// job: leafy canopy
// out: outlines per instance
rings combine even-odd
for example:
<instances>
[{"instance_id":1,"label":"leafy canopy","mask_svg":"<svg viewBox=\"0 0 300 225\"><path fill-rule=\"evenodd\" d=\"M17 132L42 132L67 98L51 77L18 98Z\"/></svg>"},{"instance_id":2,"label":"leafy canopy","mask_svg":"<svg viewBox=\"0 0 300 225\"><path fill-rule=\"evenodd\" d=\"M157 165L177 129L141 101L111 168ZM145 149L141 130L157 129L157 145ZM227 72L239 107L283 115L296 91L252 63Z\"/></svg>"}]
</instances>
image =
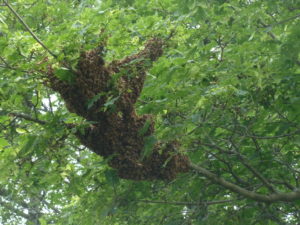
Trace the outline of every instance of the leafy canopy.
<instances>
[{"instance_id":1,"label":"leafy canopy","mask_svg":"<svg viewBox=\"0 0 300 225\"><path fill-rule=\"evenodd\" d=\"M299 207L300 145L300 44L300 3L296 0L251 1L247 0L214 0L208 1L182 0L64 0L19 0L9 1L3 0L0 9L0 172L0 224L116 224L233 224L294 224L300 221ZM137 182L119 179L115 171L108 166L106 161L80 144L73 135L74 131L63 124L72 123L82 128L93 123L68 112L59 95L43 85L47 65L52 64L61 80L72 81L71 72L75 67L81 52L96 48L98 44L107 39L105 60L109 61L119 59L137 52L149 38L156 36L165 37L174 32L162 56L149 71L142 95L135 106L139 114L149 113L155 115L156 131L150 142L157 140L167 142L176 139L181 145L179 150L187 154L192 162L250 193L232 189L199 170L180 175L173 182L153 181ZM268 197L277 193L294 193L296 198L265 201L252 197L253 193ZM38 43L8 7L7 3L15 10L49 51ZM113 105L115 100L111 98L106 107ZM90 106L97 100L91 99Z\"/></svg>"}]
</instances>

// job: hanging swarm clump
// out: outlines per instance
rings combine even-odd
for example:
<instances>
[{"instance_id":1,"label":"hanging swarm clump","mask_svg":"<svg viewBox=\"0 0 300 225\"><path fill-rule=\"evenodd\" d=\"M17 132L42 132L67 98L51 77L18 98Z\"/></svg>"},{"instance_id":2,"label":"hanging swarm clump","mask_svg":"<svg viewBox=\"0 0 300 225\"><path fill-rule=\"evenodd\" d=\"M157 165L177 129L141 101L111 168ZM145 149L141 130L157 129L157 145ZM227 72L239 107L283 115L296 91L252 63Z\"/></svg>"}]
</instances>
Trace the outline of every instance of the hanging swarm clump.
<instances>
[{"instance_id":1,"label":"hanging swarm clump","mask_svg":"<svg viewBox=\"0 0 300 225\"><path fill-rule=\"evenodd\" d=\"M146 139L154 133L154 122L151 115L147 115L137 116L134 106L142 90L146 75L146 70L150 68L153 61L157 60L163 54L163 40L158 38L153 38L145 44L144 50L138 53L127 57L119 61L114 61L106 66L98 48L81 54L77 67L74 78L71 82L63 81L56 76L51 66L48 68L47 81L48 85L55 91L59 92L66 104L68 110L86 119L93 122L91 126L85 128L84 132L77 131L76 135L82 144L86 146L97 154L109 160L109 165L117 170L120 177L125 179L140 180L148 180L159 179L170 180L174 179L179 172L187 172L189 167L189 160L186 156L177 152L178 144L176 141L163 145L160 143L155 144L151 152L148 156L143 157L143 151Z\"/></svg>"}]
</instances>

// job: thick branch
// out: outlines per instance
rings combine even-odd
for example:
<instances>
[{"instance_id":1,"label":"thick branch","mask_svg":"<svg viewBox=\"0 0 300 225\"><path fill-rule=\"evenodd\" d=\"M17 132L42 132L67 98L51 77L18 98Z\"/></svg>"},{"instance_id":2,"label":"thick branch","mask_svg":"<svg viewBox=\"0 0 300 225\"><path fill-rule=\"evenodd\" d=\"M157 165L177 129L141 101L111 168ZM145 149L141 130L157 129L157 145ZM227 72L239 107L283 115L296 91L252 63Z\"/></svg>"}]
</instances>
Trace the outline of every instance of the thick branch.
<instances>
[{"instance_id":1,"label":"thick branch","mask_svg":"<svg viewBox=\"0 0 300 225\"><path fill-rule=\"evenodd\" d=\"M298 200L300 199L300 190L292 191L294 192L284 193L278 193L267 195L259 194L255 192L250 191L235 184L227 181L213 173L202 167L196 165L192 163L190 163L190 168L201 174L207 178L215 183L220 185L226 188L247 198L253 199L253 200L262 202L266 202L271 203L281 201L289 202L293 201Z\"/></svg>"}]
</instances>

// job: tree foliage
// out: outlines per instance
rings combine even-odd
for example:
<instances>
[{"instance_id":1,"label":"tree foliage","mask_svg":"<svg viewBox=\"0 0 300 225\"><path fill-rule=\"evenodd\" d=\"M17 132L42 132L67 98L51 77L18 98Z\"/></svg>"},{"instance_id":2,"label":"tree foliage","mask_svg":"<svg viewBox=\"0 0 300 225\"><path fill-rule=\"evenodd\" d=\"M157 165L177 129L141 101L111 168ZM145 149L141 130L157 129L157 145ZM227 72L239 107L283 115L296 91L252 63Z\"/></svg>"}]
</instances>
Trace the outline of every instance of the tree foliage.
<instances>
[{"instance_id":1,"label":"tree foliage","mask_svg":"<svg viewBox=\"0 0 300 225\"><path fill-rule=\"evenodd\" d=\"M83 224L167 224L296 224L300 219L300 164L300 91L300 3L296 0L257 1L253 0L185 0L102 0L26 0L2 0L0 8L0 171L0 224ZM147 65L146 79L141 93L134 106L136 113L142 118L152 115L137 132L137 139L145 136L142 148L132 150L139 153L141 162L156 152L163 160L156 170L164 169L172 158L172 154L164 158L162 149L158 150L155 146L176 143L176 152L185 155L190 161L189 172L178 174L176 179L134 181L120 178L120 170L111 164L112 156L97 155L93 149L85 147L75 136L85 135L87 128L97 127L93 114L86 116L75 111L63 95L63 89L56 89L48 83L50 67L56 81L71 85L79 79L76 71L83 54L98 51L101 66L104 62L121 62L129 56L134 65L140 65L139 58L133 57L146 49L148 41L154 39L165 40L162 55ZM111 91L94 93L85 101L88 110L106 113L117 112L121 92ZM128 79L128 71L133 72L132 65L127 65L113 75L112 84ZM106 133L107 139L113 135Z\"/></svg>"}]
</instances>

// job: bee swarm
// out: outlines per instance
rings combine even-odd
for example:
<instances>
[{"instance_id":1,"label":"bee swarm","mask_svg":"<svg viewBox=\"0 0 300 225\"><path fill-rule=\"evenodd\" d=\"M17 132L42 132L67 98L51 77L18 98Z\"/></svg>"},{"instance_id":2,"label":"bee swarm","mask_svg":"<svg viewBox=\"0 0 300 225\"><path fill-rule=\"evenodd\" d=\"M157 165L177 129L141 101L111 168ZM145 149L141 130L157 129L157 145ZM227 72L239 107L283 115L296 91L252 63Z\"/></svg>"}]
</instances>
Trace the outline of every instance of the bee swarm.
<instances>
[{"instance_id":1,"label":"bee swarm","mask_svg":"<svg viewBox=\"0 0 300 225\"><path fill-rule=\"evenodd\" d=\"M125 179L140 180L151 180L155 179L168 180L174 179L179 172L187 172L189 167L189 160L187 156L177 152L179 144L175 141L162 145L160 142L155 144L149 156L142 158L142 154L145 143L145 138L151 136L154 132L154 122L151 115L137 115L134 106L142 90L146 75L146 70L150 68L152 63L162 55L164 42L159 38L152 38L146 42L144 49L138 53L127 57L121 60L112 62L106 65L98 49L92 50L82 53L78 62L77 69L73 82L67 82L60 79L54 74L53 68L49 66L47 77L47 85L60 94L64 100L69 111L75 113L89 121L93 121L93 125L85 128L84 132L77 131L75 134L81 143L97 154L105 158L109 159L109 165L118 171L118 176ZM113 98L112 109L104 109L105 103ZM90 99L95 99L94 103L89 105Z\"/></svg>"}]
</instances>

